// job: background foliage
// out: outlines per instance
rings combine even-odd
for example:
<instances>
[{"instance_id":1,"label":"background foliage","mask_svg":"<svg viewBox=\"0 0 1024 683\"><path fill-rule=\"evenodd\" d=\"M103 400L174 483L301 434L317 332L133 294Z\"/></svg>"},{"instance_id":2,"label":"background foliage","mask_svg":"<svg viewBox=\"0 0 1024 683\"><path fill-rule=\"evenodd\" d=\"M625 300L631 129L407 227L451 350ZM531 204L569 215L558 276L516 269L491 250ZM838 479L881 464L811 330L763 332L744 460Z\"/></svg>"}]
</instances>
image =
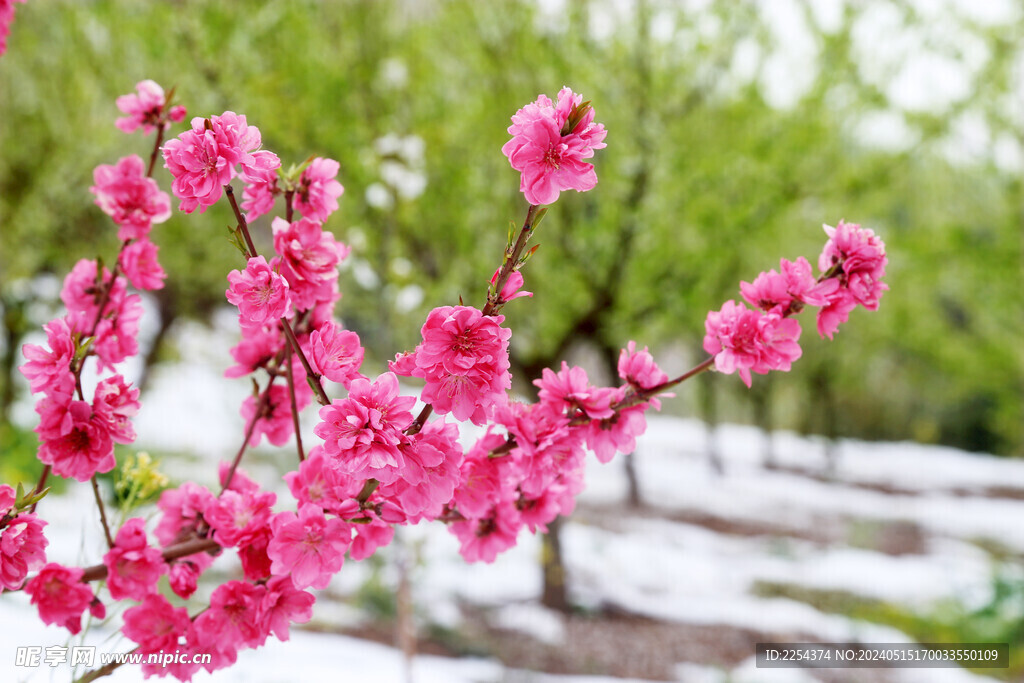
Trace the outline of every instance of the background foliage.
<instances>
[{"instance_id":1,"label":"background foliage","mask_svg":"<svg viewBox=\"0 0 1024 683\"><path fill-rule=\"evenodd\" d=\"M874 228L888 242L890 290L876 316L858 312L833 343L822 343L805 323L805 357L782 382L755 378L754 404L735 378L716 378L715 392L698 401L690 388L675 408L767 423L834 435L936 442L1004 454L1024 455L1024 192L1019 173L1024 141L1014 83L1020 79L1019 16L993 22L951 13L938 28L910 2L859 2L828 22L801 2L787 3L811 40L813 58L779 74L775 57L786 43L756 2L637 3L568 2L560 10L528 2L297 0L219 3L194 0L57 0L20 5L8 53L0 62L0 302L4 313L3 421L20 386L10 379L23 336L42 321L33 308L49 295L39 275L62 276L81 255L115 253L115 232L88 192L94 166L148 150L139 136L127 139L113 127L114 99L145 77L174 87L191 115L243 112L286 165L312 154L339 159L346 192L329 228L356 248L343 277L342 316L383 359L414 345L426 310L459 300L480 303L506 236L506 225L525 211L515 175L500 152L511 113L542 91L553 96L564 83L591 99L610 136L597 161L600 184L591 194L563 196L540 229L541 249L525 271L534 300L507 307L517 380L524 382L568 355L586 351L594 366L608 368L629 338L652 346L672 373L700 359L705 312L738 295L738 282L776 265L778 257L815 256L824 239L819 224L844 218ZM223 300L224 276L238 261L225 239L231 220L222 204L200 217L176 214L152 234L170 277L158 300L163 333L181 317L206 318ZM899 65L873 66L865 54L863 21L884 9L908 35L922 35L920 49L972 67L966 88L939 108L899 107ZM964 121L985 130L980 150L971 153L963 142ZM778 84L801 82L797 95L780 102Z\"/></svg>"}]
</instances>

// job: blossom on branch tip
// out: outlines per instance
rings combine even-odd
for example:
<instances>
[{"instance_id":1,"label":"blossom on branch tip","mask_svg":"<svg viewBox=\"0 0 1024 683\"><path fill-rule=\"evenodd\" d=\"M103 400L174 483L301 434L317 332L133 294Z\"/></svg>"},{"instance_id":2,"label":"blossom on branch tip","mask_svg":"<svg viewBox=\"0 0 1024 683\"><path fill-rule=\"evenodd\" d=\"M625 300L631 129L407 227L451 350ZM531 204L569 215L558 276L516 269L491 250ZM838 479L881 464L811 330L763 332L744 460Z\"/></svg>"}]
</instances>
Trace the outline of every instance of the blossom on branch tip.
<instances>
[{"instance_id":1,"label":"blossom on branch tip","mask_svg":"<svg viewBox=\"0 0 1024 683\"><path fill-rule=\"evenodd\" d=\"M303 217L323 222L338 208L338 200L344 192L343 186L336 179L340 166L339 162L332 159L317 157L312 160L302 173L299 182L299 186L293 197L293 206Z\"/></svg>"},{"instance_id":2,"label":"blossom on branch tip","mask_svg":"<svg viewBox=\"0 0 1024 683\"><path fill-rule=\"evenodd\" d=\"M261 144L260 131L254 126L248 126L245 116L230 111L218 116L213 116L208 119L197 117L192 120L190 129L165 144L163 150L165 165L173 176L172 193L181 200L179 209L189 214L197 208L202 212L221 198L224 187L238 174L244 179L260 178L262 174L280 167L280 159L271 152L258 149Z\"/></svg>"},{"instance_id":3,"label":"blossom on branch tip","mask_svg":"<svg viewBox=\"0 0 1024 683\"><path fill-rule=\"evenodd\" d=\"M526 291L520 291L524 284L524 277L520 271L515 270L510 273L508 278L499 295L500 301L507 302L522 297L532 297L534 293ZM492 288L496 286L501 270L500 266L495 272L489 282Z\"/></svg>"},{"instance_id":4,"label":"blossom on branch tip","mask_svg":"<svg viewBox=\"0 0 1024 683\"><path fill-rule=\"evenodd\" d=\"M792 362L800 357L801 350L797 342L801 331L799 324L796 320L749 309L731 300L725 303L720 311L709 312L705 324L704 350L715 356L715 369L728 375L736 371L747 386L751 386L751 372L764 374L771 370L789 371Z\"/></svg>"},{"instance_id":5,"label":"blossom on branch tip","mask_svg":"<svg viewBox=\"0 0 1024 683\"><path fill-rule=\"evenodd\" d=\"M607 133L602 124L594 124L594 110L582 101L582 96L574 93L567 87L559 92L557 105L544 95L540 95L536 101L520 109L512 118L513 125L507 131L514 137L501 148L512 167L521 172L521 190L530 204L552 204L563 190L588 191L596 185L597 177L593 166L583 160L593 157L595 150L605 147L604 139Z\"/></svg>"},{"instance_id":6,"label":"blossom on branch tip","mask_svg":"<svg viewBox=\"0 0 1024 683\"><path fill-rule=\"evenodd\" d=\"M831 338L839 325L847 320L850 312L860 304L869 310L877 310L880 298L890 287L881 282L887 262L884 243L872 230L840 221L836 227L823 226L829 238L819 258L819 269L836 281L839 285L826 296L826 302L819 313L817 324L819 336Z\"/></svg>"},{"instance_id":7,"label":"blossom on branch tip","mask_svg":"<svg viewBox=\"0 0 1024 683\"><path fill-rule=\"evenodd\" d=\"M810 263L803 257L799 257L795 263L780 258L780 272L773 270L760 273L753 283L741 282L740 288L743 298L749 303L766 312L777 314L784 317L792 313L798 312L804 305L821 306L826 304L828 295L838 289L838 283L833 279L827 279L819 284L813 275Z\"/></svg>"},{"instance_id":8,"label":"blossom on branch tip","mask_svg":"<svg viewBox=\"0 0 1024 683\"><path fill-rule=\"evenodd\" d=\"M668 375L659 368L646 347L638 351L636 342L631 340L625 349L621 349L617 367L618 375L629 384L642 390L651 389L668 381Z\"/></svg>"},{"instance_id":9,"label":"blossom on branch tip","mask_svg":"<svg viewBox=\"0 0 1024 683\"><path fill-rule=\"evenodd\" d=\"M179 122L185 119L186 111L183 106L174 106L165 112L167 101L163 88L154 81L147 79L136 84L136 94L129 94L118 97L116 101L117 108L128 116L118 118L114 124L123 132L130 134L140 127L146 136L157 126L169 127L171 122Z\"/></svg>"}]
</instances>

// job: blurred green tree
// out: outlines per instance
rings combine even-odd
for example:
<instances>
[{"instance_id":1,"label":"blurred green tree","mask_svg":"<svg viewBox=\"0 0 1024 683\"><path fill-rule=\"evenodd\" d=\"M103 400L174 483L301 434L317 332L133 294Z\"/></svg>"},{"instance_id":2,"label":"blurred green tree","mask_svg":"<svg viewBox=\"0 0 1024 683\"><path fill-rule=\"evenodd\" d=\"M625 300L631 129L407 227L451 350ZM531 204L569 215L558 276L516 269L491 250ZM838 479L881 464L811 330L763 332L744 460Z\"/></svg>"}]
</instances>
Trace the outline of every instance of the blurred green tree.
<instances>
[{"instance_id":1,"label":"blurred green tree","mask_svg":"<svg viewBox=\"0 0 1024 683\"><path fill-rule=\"evenodd\" d=\"M814 58L788 78L807 83L796 98L779 105L768 73L783 42L761 3L708 0L700 9L656 0L633 3L625 14L603 0L567 3L562 11L525 1L288 0L228 3L193 0L57 0L22 8L0 71L0 301L4 311L2 411L5 419L16 392L11 377L19 344L37 323L14 283L65 273L79 254L114 252L115 234L88 194L92 168L129 153L147 154L147 142L122 136L113 126L114 98L145 77L172 86L193 115L243 111L286 164L316 154L337 158L347 192L330 228L357 247L344 274L342 315L382 360L415 344L424 313L435 305L482 301L486 281L499 260L507 224L525 210L514 174L498 151L514 109L566 83L593 100L610 142L596 160L601 184L592 194L562 196L537 235L542 247L525 272L535 300L508 307L515 373L523 391L539 370L583 349L595 356L594 372L613 373L618 349L632 338L665 352L670 371L700 358L705 312L738 295L737 282L776 265L778 256L815 255L823 238L816 224L845 218L873 226L888 241L891 286L877 317L844 327L836 343L824 344L805 329L805 359L755 410L760 421L837 435L918 439L1007 454L1021 454L1024 395L1022 246L1024 190L1017 172L987 156L965 161L948 152L965 117L983 120L993 141L1024 150L1024 132L1005 104L1013 95L1020 18L993 24L954 16L957 29L988 52L965 95L939 111L905 111L892 102L892 74L869 68L860 36L872 13L894 12L899 31L926 33L929 20L905 3L848 3L836 22L824 22L809 3L791 2L814 47ZM200 218L176 215L154 233L170 278L157 299L162 336L180 316L204 318L222 302L225 272L237 266L237 256L224 239L231 217L219 206ZM724 382L704 405L720 405L718 419L746 420L753 409L736 382ZM870 123L880 116L900 121L907 141L887 147L872 143ZM686 405L699 407L689 388Z\"/></svg>"}]
</instances>

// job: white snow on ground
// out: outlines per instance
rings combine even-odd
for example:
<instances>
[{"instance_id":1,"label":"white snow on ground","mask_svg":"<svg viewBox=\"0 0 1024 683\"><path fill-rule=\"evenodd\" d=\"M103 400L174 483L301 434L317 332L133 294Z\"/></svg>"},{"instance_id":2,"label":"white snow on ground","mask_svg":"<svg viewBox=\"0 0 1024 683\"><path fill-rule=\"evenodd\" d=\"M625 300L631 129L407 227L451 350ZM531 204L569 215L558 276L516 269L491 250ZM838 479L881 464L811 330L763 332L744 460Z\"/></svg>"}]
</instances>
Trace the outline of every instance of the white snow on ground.
<instances>
[{"instance_id":1,"label":"white snow on ground","mask_svg":"<svg viewBox=\"0 0 1024 683\"><path fill-rule=\"evenodd\" d=\"M639 441L636 464L645 501L659 508L779 528L773 536L729 535L696 525L622 512L618 520L592 511L626 500L622 460L604 466L590 459L582 508L564 528L564 553L574 599L584 606L611 604L665 621L798 633L830 641L897 642L908 638L892 629L824 613L796 600L758 597L752 590L759 581L846 592L922 609L949 597L969 606L984 605L991 595L992 566L987 555L971 541L990 539L1018 552L1024 551L1024 501L979 495L1000 487L1024 488L1024 463L930 446L841 441L836 466L828 477L805 476L827 471L822 440L785 433L773 434L776 461L783 469L765 470L760 463L764 435L752 428L723 424L714 434L726 474L714 475L704 456L708 430L698 421L652 416L647 434ZM158 368L137 422L138 448L167 453L193 452L198 459L166 458L162 468L174 479L194 478L210 486L216 478L212 463L234 456L244 427L237 409L250 388L245 380L223 380L234 321L227 315L210 331L191 324L178 329L178 340L189 363ZM457 553L458 544L443 526L435 524L401 530L402 550L419 558L411 576L418 613L434 623L457 629L463 601L487 608L491 624L557 645L566 638L562 618L538 606L541 584L538 538L523 533L519 545L492 564L466 564ZM222 681L331 680L403 681L403 660L395 650L366 642L294 629L292 641L241 654L238 665L213 677ZM44 500L39 510L48 521L49 559L75 565L95 564L103 553L103 543L89 487L70 483L65 494ZM887 555L871 549L851 547L847 537L828 544L786 536L785 530L844 529L852 521L870 526L909 521L925 531L923 554ZM416 657L415 681L529 681L591 683L602 678L547 676L512 670L490 661ZM21 595L0 597L0 679L7 680L16 644L65 644L66 631L42 625ZM729 671L680 662L676 675L682 681L811 681L813 672L755 669L752 659ZM387 585L395 585L394 565L348 562L329 587L332 595L353 596L376 570ZM363 615L352 604L321 597L313 621L322 629L358 626ZM285 446L286 464L246 461L249 472L279 493L279 510L289 506L286 490L273 473L292 467L293 452ZM962 670L898 670L900 682L979 680ZM50 669L16 670L13 679L49 680ZM304 425L307 447L318 442L310 431L316 415L311 409ZM130 644L116 638L101 645L104 652L130 649ZM137 680L139 674L122 668L113 680ZM232 561L219 560L220 571L231 571ZM56 670L55 680L66 680L66 668ZM895 494L869 489L884 485Z\"/></svg>"},{"instance_id":2,"label":"white snow on ground","mask_svg":"<svg viewBox=\"0 0 1024 683\"><path fill-rule=\"evenodd\" d=\"M525 632L537 639L549 645L562 645L565 640L565 629L562 616L556 612L534 603L512 603L500 607L494 614L491 622L494 627Z\"/></svg>"},{"instance_id":3,"label":"white snow on ground","mask_svg":"<svg viewBox=\"0 0 1024 683\"><path fill-rule=\"evenodd\" d=\"M805 527L831 515L841 515L885 521L903 520L916 523L936 534L967 540L992 539L1016 551L1024 551L1024 500L972 497L950 493L968 480L974 488L1024 487L1024 462L916 444L878 444L841 440L839 466L833 481L818 481L799 474L763 469L760 464L761 443L758 430L734 426L719 427L716 437L727 473L720 478L708 466L702 452L706 438L704 426L696 421L654 417L639 449L637 466L648 501L670 508L700 510L729 519L753 521L769 520L790 526ZM825 472L824 456L818 441L781 433L775 440L780 464L807 467L812 471ZM619 483L601 482L588 488L581 499L596 502L624 501L626 488L618 472L613 473ZM858 483L887 484L920 492L913 495L889 494L848 485ZM600 465L592 462L588 469L588 484L608 475L602 473ZM929 458L934 452L938 465L933 468ZM959 457L959 466L950 461ZM854 473L847 478L847 467Z\"/></svg>"}]
</instances>

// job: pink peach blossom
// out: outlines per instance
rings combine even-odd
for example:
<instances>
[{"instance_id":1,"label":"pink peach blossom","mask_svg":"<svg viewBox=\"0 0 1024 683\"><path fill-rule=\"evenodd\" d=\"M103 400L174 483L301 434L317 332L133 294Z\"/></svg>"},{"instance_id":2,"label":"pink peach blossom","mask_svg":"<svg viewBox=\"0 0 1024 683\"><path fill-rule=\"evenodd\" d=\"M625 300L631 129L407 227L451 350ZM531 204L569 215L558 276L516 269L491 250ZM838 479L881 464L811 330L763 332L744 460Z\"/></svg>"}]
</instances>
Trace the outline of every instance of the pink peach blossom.
<instances>
[{"instance_id":1,"label":"pink peach blossom","mask_svg":"<svg viewBox=\"0 0 1024 683\"><path fill-rule=\"evenodd\" d=\"M86 609L99 618L105 613L102 604L97 601L89 585L82 582L83 570L79 568L70 568L54 563L49 563L41 569L37 575L26 584L25 591L31 598L30 602L37 606L40 618L46 624L55 624L67 628L73 636L81 632L81 616Z\"/></svg>"},{"instance_id":2,"label":"pink peach blossom","mask_svg":"<svg viewBox=\"0 0 1024 683\"><path fill-rule=\"evenodd\" d=\"M344 192L343 186L336 179L340 166L336 160L317 157L304 169L300 178L299 187L293 197L293 207L305 217L321 222L326 221L330 214L338 209L338 199Z\"/></svg>"},{"instance_id":3,"label":"pink peach blossom","mask_svg":"<svg viewBox=\"0 0 1024 683\"><path fill-rule=\"evenodd\" d=\"M557 106L542 94L536 101L519 110L512 118L513 124L507 131L514 137L503 146L502 151L508 158L512 167L521 172L521 189L529 203L536 205L553 203L564 190L588 191L596 185L597 177L592 165L582 160L593 157L595 150L605 147L606 131L602 125L593 123L594 113L589 107L581 112L582 97L563 87L559 94ZM571 130L567 130L572 116L577 116L578 120Z\"/></svg>"},{"instance_id":4,"label":"pink peach blossom","mask_svg":"<svg viewBox=\"0 0 1024 683\"><path fill-rule=\"evenodd\" d=\"M116 103L119 110L128 115L117 119L115 124L122 132L130 134L141 126L146 136L157 126L169 127L171 122L181 122L187 114L183 106L174 106L165 112L167 102L164 90L156 82L146 79L136 85L137 94L124 95L117 98Z\"/></svg>"},{"instance_id":5,"label":"pink peach blossom","mask_svg":"<svg viewBox=\"0 0 1024 683\"><path fill-rule=\"evenodd\" d=\"M245 271L233 270L227 278L231 286L225 293L228 301L239 308L239 321L243 327L256 327L272 323L283 317L291 315L291 304L289 296L289 286L286 280L271 268L264 257L260 255L249 259Z\"/></svg>"},{"instance_id":6,"label":"pink peach blossom","mask_svg":"<svg viewBox=\"0 0 1024 683\"><path fill-rule=\"evenodd\" d=\"M122 241L147 238L153 224L164 223L171 215L170 197L161 190L154 179L146 177L146 166L140 156L132 155L120 159L116 165L98 165L94 171L94 185L89 189L96 197L95 203L119 226L118 239Z\"/></svg>"},{"instance_id":7,"label":"pink peach blossom","mask_svg":"<svg viewBox=\"0 0 1024 683\"><path fill-rule=\"evenodd\" d=\"M129 599L142 600L147 596L156 592L158 578L169 570L159 550L149 546L146 536L145 523L142 518L133 518L126 521L117 534L114 546L104 555L103 560L108 570L108 586L111 596L115 600Z\"/></svg>"},{"instance_id":8,"label":"pink peach blossom","mask_svg":"<svg viewBox=\"0 0 1024 683\"><path fill-rule=\"evenodd\" d=\"M138 239L127 246L120 252L119 261L122 270L127 278L136 289L147 291L155 291L163 288L167 275L158 261L158 247L147 239Z\"/></svg>"},{"instance_id":9,"label":"pink peach blossom","mask_svg":"<svg viewBox=\"0 0 1024 683\"><path fill-rule=\"evenodd\" d=\"M72 338L72 331L64 317L50 321L44 325L50 350L40 346L31 344L23 345L22 352L27 361L18 368L29 381L30 392L37 393L62 386L66 387L74 382L71 370L71 363L75 354L75 344Z\"/></svg>"},{"instance_id":10,"label":"pink peach blossom","mask_svg":"<svg viewBox=\"0 0 1024 683\"><path fill-rule=\"evenodd\" d=\"M20 589L28 573L42 567L46 561L46 549L48 542L43 533L43 528L48 522L38 518L35 514L23 512L8 518L15 501L15 492L6 484L3 489L10 494L4 496L4 504L0 518L0 591Z\"/></svg>"},{"instance_id":11,"label":"pink peach blossom","mask_svg":"<svg viewBox=\"0 0 1024 683\"><path fill-rule=\"evenodd\" d=\"M326 518L321 509L314 505L306 504L300 507L297 515L289 511L280 513L271 521L273 536L266 552L272 561L271 571L276 577L290 573L295 588L302 589L309 587L320 589L325 588L331 579L342 567L345 553L350 545L352 537L351 525L337 518Z\"/></svg>"},{"instance_id":12,"label":"pink peach blossom","mask_svg":"<svg viewBox=\"0 0 1024 683\"><path fill-rule=\"evenodd\" d=\"M343 329L333 322L327 322L311 332L309 340L310 351L309 360L314 370L330 380L348 387L353 379L365 378L359 371L365 352L358 335L354 332Z\"/></svg>"}]
</instances>

